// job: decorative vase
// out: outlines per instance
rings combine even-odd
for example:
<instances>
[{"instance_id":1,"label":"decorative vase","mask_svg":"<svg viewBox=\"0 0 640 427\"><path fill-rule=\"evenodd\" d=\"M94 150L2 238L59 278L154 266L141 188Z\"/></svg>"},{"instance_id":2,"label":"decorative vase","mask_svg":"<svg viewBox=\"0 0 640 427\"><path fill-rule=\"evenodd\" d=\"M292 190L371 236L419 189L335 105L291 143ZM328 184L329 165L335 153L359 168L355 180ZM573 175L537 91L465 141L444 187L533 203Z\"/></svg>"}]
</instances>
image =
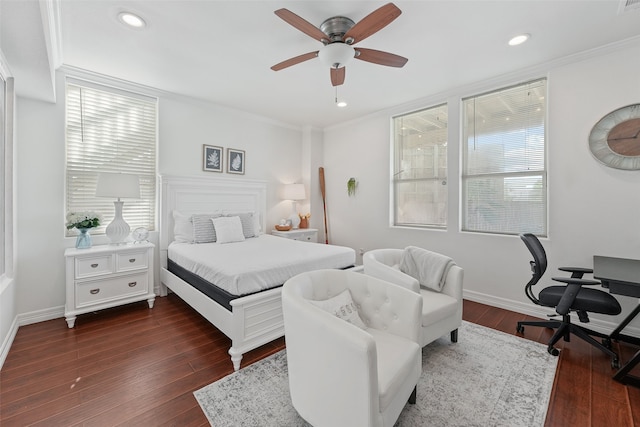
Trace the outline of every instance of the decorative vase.
<instances>
[{"instance_id":1,"label":"decorative vase","mask_svg":"<svg viewBox=\"0 0 640 427\"><path fill-rule=\"evenodd\" d=\"M299 227L300 229L304 229L308 228L308 218L304 217L302 217L301 219L300 217L300 222Z\"/></svg>"},{"instance_id":2,"label":"decorative vase","mask_svg":"<svg viewBox=\"0 0 640 427\"><path fill-rule=\"evenodd\" d=\"M91 236L89 232L90 228L80 228L78 229L80 233L81 234L78 234L75 247L79 249L84 249L91 248L92 244L92 241Z\"/></svg>"}]
</instances>

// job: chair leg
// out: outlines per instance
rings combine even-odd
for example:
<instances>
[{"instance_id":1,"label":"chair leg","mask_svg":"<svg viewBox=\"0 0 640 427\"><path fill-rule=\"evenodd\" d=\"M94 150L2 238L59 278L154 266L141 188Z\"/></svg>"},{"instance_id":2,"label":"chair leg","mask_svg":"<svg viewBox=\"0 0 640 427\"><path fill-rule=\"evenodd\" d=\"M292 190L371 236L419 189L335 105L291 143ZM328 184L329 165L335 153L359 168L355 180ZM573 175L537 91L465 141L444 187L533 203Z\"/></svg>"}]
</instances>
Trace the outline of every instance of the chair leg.
<instances>
[{"instance_id":1,"label":"chair leg","mask_svg":"<svg viewBox=\"0 0 640 427\"><path fill-rule=\"evenodd\" d=\"M606 347L597 341L588 334L582 327L571 324L570 327L570 332L612 357L612 359L617 361L618 357L617 353Z\"/></svg>"},{"instance_id":2,"label":"chair leg","mask_svg":"<svg viewBox=\"0 0 640 427\"><path fill-rule=\"evenodd\" d=\"M458 341L458 329L456 329L452 331L451 330L450 337L452 343L457 343Z\"/></svg>"},{"instance_id":3,"label":"chair leg","mask_svg":"<svg viewBox=\"0 0 640 427\"><path fill-rule=\"evenodd\" d=\"M416 404L417 392L417 384L414 388L414 389L409 398L408 403L412 404Z\"/></svg>"},{"instance_id":4,"label":"chair leg","mask_svg":"<svg viewBox=\"0 0 640 427\"><path fill-rule=\"evenodd\" d=\"M554 329L560 327L563 323L559 321L520 321L522 322L518 322L517 327L519 331L522 329L522 326L534 326L550 328Z\"/></svg>"}]
</instances>

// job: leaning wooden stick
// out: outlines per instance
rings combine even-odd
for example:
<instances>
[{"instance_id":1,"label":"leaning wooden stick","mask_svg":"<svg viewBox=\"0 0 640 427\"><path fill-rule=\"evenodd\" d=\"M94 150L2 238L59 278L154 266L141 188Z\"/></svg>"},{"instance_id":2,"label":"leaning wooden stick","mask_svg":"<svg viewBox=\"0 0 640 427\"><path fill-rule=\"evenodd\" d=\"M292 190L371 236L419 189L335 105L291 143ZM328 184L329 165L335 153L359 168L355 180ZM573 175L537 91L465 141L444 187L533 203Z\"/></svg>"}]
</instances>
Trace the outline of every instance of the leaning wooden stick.
<instances>
[{"instance_id":1,"label":"leaning wooden stick","mask_svg":"<svg viewBox=\"0 0 640 427\"><path fill-rule=\"evenodd\" d=\"M328 230L327 225L326 202L326 194L325 185L324 168L320 166L319 171L319 176L321 192L322 199L323 203L324 217L325 244L328 244Z\"/></svg>"}]
</instances>

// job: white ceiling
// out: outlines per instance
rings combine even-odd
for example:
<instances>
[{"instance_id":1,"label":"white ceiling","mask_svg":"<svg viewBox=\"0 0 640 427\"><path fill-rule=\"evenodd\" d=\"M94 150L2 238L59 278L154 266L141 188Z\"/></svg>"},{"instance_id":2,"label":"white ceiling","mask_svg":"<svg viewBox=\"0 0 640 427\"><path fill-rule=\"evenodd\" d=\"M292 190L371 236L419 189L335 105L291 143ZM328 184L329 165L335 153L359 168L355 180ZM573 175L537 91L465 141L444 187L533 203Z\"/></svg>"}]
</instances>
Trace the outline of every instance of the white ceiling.
<instances>
[{"instance_id":1,"label":"white ceiling","mask_svg":"<svg viewBox=\"0 0 640 427\"><path fill-rule=\"evenodd\" d=\"M24 0L2 0L0 12L2 31L1 46L15 76L18 95L49 98L43 91L52 91L51 70L61 63L163 90L200 98L297 126L326 127L434 94L640 35L640 8L619 14L621 0L556 0L466 1L450 0L394 1L403 13L393 22L357 46L392 52L410 59L404 68L391 68L355 60L348 65L345 84L339 87L339 96L348 99L349 107L340 110L334 105L335 89L330 85L329 72L317 58L274 73L269 67L293 56L317 50L322 45L277 17L273 12L284 7L317 26L330 16L343 15L357 21L385 3L376 1L292 1L142 0L138 1ZM122 25L115 16L122 10L135 11L149 23L145 30L133 30ZM508 47L508 38L523 32L533 35L528 42L518 47ZM59 15L53 24L46 22L59 11Z\"/></svg>"}]
</instances>

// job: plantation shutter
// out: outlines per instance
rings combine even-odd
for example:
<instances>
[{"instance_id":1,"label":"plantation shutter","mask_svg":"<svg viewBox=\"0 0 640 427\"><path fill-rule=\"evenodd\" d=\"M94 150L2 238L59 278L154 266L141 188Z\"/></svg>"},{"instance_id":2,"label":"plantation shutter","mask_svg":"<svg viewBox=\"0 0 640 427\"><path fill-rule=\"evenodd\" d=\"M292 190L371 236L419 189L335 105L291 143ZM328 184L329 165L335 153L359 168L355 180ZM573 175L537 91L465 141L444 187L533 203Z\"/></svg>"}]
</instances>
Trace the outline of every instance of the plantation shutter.
<instances>
[{"instance_id":1,"label":"plantation shutter","mask_svg":"<svg viewBox=\"0 0 640 427\"><path fill-rule=\"evenodd\" d=\"M547 189L545 155L546 87L546 79L542 79L469 98L463 100L463 175L462 179L463 199L462 230L493 233L514 234L529 232L544 236L547 232Z\"/></svg>"},{"instance_id":2,"label":"plantation shutter","mask_svg":"<svg viewBox=\"0 0 640 427\"><path fill-rule=\"evenodd\" d=\"M133 93L91 85L77 84L68 82L66 97L66 212L93 211L103 214L102 225L91 234L102 234L115 215L114 199L95 197L98 174L102 172L119 172L139 175L140 184L140 199L124 199L123 217L132 229L144 227L150 230L155 230L156 155L157 99ZM76 234L68 231L67 236Z\"/></svg>"}]
</instances>

